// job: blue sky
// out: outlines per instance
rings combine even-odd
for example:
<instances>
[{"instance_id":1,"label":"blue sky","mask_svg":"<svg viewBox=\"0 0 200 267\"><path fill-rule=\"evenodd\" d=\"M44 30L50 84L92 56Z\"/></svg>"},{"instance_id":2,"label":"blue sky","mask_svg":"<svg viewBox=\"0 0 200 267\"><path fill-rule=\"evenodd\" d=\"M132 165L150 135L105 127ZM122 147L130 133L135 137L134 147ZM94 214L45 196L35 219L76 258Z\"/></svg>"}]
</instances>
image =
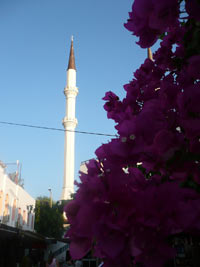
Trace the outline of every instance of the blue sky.
<instances>
[{"instance_id":1,"label":"blue sky","mask_svg":"<svg viewBox=\"0 0 200 267\"><path fill-rule=\"evenodd\" d=\"M121 1L107 0L98 1L88 0L0 0L0 7L0 72L1 76L0 83L1 96L0 109L0 121L37 125L58 128L62 128L62 120L65 115L65 98L63 92L66 81L66 71L69 53L71 35L74 35L74 44L77 73L77 85L79 89L76 106L76 116L78 120L77 130L115 134L114 123L108 119L104 110L102 98L106 91L112 90L122 98L125 94L122 86L131 80L133 72L143 63L147 53L135 43L137 39L122 26L128 17L128 13L131 9L132 0L125 0ZM7 163L19 160L22 164L22 177L25 182L25 189L34 197L48 195L48 187L52 188L53 200L58 200L61 194L63 178L64 144L64 133L60 132L5 125L0 124L0 160ZM75 178L78 179L78 173L81 161L94 157L94 152L101 144L109 141L109 137L90 135L76 134L76 141Z\"/></svg>"}]
</instances>

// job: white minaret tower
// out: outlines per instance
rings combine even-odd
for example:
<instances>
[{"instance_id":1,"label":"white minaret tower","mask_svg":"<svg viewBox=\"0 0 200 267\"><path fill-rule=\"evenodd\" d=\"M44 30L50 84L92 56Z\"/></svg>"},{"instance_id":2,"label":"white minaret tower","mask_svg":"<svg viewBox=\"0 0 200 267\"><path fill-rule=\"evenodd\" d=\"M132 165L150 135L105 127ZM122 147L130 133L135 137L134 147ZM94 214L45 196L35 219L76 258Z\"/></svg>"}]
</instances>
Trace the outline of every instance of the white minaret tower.
<instances>
[{"instance_id":1,"label":"white minaret tower","mask_svg":"<svg viewBox=\"0 0 200 267\"><path fill-rule=\"evenodd\" d=\"M77 120L75 117L75 107L76 97L78 93L78 89L76 86L76 72L74 52L73 43L73 36L71 39L71 44L69 60L67 72L67 79L66 86L64 90L64 93L66 97L66 115L63 120L63 125L65 130L65 135L64 158L64 176L62 192L61 200L66 200L71 198L71 194L74 193L74 170L75 148L75 129L77 125Z\"/></svg>"}]
</instances>

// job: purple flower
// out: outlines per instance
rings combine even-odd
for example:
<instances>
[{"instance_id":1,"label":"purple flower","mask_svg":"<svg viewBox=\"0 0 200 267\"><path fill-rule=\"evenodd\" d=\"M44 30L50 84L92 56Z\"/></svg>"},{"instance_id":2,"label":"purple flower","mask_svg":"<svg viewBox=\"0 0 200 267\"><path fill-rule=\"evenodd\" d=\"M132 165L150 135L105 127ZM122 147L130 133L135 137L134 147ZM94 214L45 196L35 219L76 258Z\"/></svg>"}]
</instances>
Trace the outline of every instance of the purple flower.
<instances>
[{"instance_id":1,"label":"purple flower","mask_svg":"<svg viewBox=\"0 0 200 267\"><path fill-rule=\"evenodd\" d=\"M80 259L82 258L90 251L92 244L91 240L86 238L81 238L77 237L73 238L74 237L70 236L70 253L73 259Z\"/></svg>"},{"instance_id":2,"label":"purple flower","mask_svg":"<svg viewBox=\"0 0 200 267\"><path fill-rule=\"evenodd\" d=\"M192 79L197 80L195 79L200 79L200 72L197 66L199 66L200 64L200 55L195 55L189 58L189 63L187 71L187 73Z\"/></svg>"},{"instance_id":3,"label":"purple flower","mask_svg":"<svg viewBox=\"0 0 200 267\"><path fill-rule=\"evenodd\" d=\"M180 117L180 124L186 132L186 136L189 138L194 138L198 136L199 136L200 130L200 107L199 103L200 95L200 84L198 83L196 84L188 87L184 89L184 91L179 94L177 99L178 107L179 105Z\"/></svg>"},{"instance_id":4,"label":"purple flower","mask_svg":"<svg viewBox=\"0 0 200 267\"><path fill-rule=\"evenodd\" d=\"M104 108L107 112L107 116L110 120L110 118L116 121L117 122L121 121L124 117L125 116L123 110L124 112L124 106L122 102L120 101L119 100L118 96L111 92L107 92L104 98L102 99L107 101L104 106Z\"/></svg>"},{"instance_id":5,"label":"purple flower","mask_svg":"<svg viewBox=\"0 0 200 267\"><path fill-rule=\"evenodd\" d=\"M167 28L176 24L178 17L179 13L178 6L178 1L171 0L167 1L145 0L135 0L132 8L132 12L129 13L129 19L125 26L128 30L133 32L137 36L140 38L138 43L142 48L146 48L152 46L157 40L159 35L163 33Z\"/></svg>"},{"instance_id":6,"label":"purple flower","mask_svg":"<svg viewBox=\"0 0 200 267\"><path fill-rule=\"evenodd\" d=\"M188 0L190 1L186 1L186 6L185 4L186 11L189 15L192 18L197 19L195 20L200 21L200 4L198 0Z\"/></svg>"},{"instance_id":7,"label":"purple flower","mask_svg":"<svg viewBox=\"0 0 200 267\"><path fill-rule=\"evenodd\" d=\"M160 43L160 47L153 55L154 60L147 59L134 74L132 81L124 86L126 97L121 101L113 92L107 92L104 98L106 102L104 106L108 117L112 119L117 123L115 127L119 136L100 146L95 152L97 159L90 160L87 165L88 174L80 173L80 182L76 184L78 189L75 198L65 208L66 215L70 224L70 229L65 235L70 238L70 248L71 254L74 259L83 257L91 248L95 255L103 259L105 267L130 266L132 256L144 266L153 267L164 266L167 260L174 257L175 251L169 242L169 238L180 233L199 235L200 225L200 196L195 189L199 189L200 183L200 164L199 160L200 142L200 73L197 66L200 65L200 57L196 41L192 34L199 31L199 25L194 20L199 18L199 3L195 0L186 0L186 10L189 15L185 24L180 23L179 14L179 0L135 0L130 17L125 27L139 37L139 43L141 47L148 47L156 42L159 35L164 33L163 39Z\"/></svg>"}]
</instances>

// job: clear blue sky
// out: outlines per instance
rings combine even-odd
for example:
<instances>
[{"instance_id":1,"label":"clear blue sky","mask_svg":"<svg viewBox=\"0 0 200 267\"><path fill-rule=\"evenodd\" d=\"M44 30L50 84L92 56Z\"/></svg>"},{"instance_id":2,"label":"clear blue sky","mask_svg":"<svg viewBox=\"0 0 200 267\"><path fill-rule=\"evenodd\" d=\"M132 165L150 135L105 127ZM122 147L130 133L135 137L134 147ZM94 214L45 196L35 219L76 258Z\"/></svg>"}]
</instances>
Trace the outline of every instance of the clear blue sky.
<instances>
[{"instance_id":1,"label":"clear blue sky","mask_svg":"<svg viewBox=\"0 0 200 267\"><path fill-rule=\"evenodd\" d=\"M79 89L76 107L76 116L78 120L77 130L115 134L114 123L108 119L104 110L102 98L106 91L112 90L122 98L125 94L122 85L132 80L132 74L146 58L146 50L142 50L135 44L136 40L123 26L128 17L128 13L131 9L132 0L104 0L98 1L88 0L0 0L0 89L1 93L0 110L0 121L37 125L51 127L62 128L62 120L65 115L65 98L63 92L66 81L66 71L68 60L70 44L70 36L74 34L74 44L77 73L77 85ZM4 125L0 124L0 160L6 163L14 162L18 159L22 164L22 176L25 182L25 189L34 197L48 195L48 187L52 188L54 200L59 200L61 193L63 178L64 144L64 133L60 132ZM109 137L76 134L76 141L75 178L78 179L78 173L81 161L94 157L94 152L97 147L108 141Z\"/></svg>"}]
</instances>

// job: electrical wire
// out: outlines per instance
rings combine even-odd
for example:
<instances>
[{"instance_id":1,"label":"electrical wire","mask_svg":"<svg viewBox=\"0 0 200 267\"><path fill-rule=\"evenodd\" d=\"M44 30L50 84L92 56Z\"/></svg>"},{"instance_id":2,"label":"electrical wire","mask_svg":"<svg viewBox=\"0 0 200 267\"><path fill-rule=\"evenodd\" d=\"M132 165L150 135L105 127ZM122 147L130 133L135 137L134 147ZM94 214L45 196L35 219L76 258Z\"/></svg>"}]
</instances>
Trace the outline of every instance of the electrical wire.
<instances>
[{"instance_id":1,"label":"electrical wire","mask_svg":"<svg viewBox=\"0 0 200 267\"><path fill-rule=\"evenodd\" d=\"M1 124L5 124L14 126L18 126L25 127L41 129L48 130L60 131L65 132L65 131L78 133L81 134L97 135L102 136L117 137L117 135L108 134L102 133L91 132L83 131L72 130L57 128L41 126L32 125L26 124L16 123L10 122L0 121Z\"/></svg>"}]
</instances>

